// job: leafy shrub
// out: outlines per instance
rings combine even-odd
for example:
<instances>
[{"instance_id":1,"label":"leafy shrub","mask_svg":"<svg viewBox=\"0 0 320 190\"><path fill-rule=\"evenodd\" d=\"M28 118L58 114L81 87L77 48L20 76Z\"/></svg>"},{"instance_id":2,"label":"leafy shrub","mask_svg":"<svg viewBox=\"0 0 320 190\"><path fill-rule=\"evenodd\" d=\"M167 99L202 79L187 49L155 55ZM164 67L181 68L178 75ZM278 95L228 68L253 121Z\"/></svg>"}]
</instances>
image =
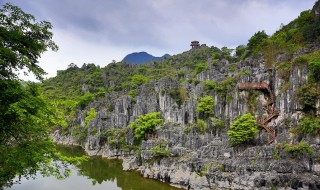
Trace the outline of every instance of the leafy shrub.
<instances>
[{"instance_id":1,"label":"leafy shrub","mask_svg":"<svg viewBox=\"0 0 320 190\"><path fill-rule=\"evenodd\" d=\"M209 124L210 122L209 128L212 130L218 130L224 128L225 125L224 122L216 118L212 117L210 117Z\"/></svg>"},{"instance_id":2,"label":"leafy shrub","mask_svg":"<svg viewBox=\"0 0 320 190\"><path fill-rule=\"evenodd\" d=\"M128 95L132 97L132 98L136 98L137 92L136 94L136 89L132 89L134 90L130 90L128 93Z\"/></svg>"},{"instance_id":3,"label":"leafy shrub","mask_svg":"<svg viewBox=\"0 0 320 190\"><path fill-rule=\"evenodd\" d=\"M156 144L155 146L151 148L150 152L154 154L155 154L156 157L168 157L169 155L168 145L168 141L165 139L161 138Z\"/></svg>"},{"instance_id":4,"label":"leafy shrub","mask_svg":"<svg viewBox=\"0 0 320 190\"><path fill-rule=\"evenodd\" d=\"M210 96L205 97L201 98L197 107L197 111L201 117L199 117L204 119L208 118L211 114L215 113L214 112L213 108L215 103L214 102L213 98Z\"/></svg>"},{"instance_id":5,"label":"leafy shrub","mask_svg":"<svg viewBox=\"0 0 320 190\"><path fill-rule=\"evenodd\" d=\"M132 81L131 79L133 86L137 87L135 86L139 86L148 82L149 81L148 78L142 75L135 75L132 77Z\"/></svg>"},{"instance_id":6,"label":"leafy shrub","mask_svg":"<svg viewBox=\"0 0 320 190\"><path fill-rule=\"evenodd\" d=\"M171 98L173 98L178 105L180 107L185 101L188 97L188 95L186 89L187 88L181 87L179 88L174 88L170 90L170 94L169 92Z\"/></svg>"},{"instance_id":7,"label":"leafy shrub","mask_svg":"<svg viewBox=\"0 0 320 190\"><path fill-rule=\"evenodd\" d=\"M244 54L246 50L246 46L244 45L240 45L236 47L236 56L239 58L241 58Z\"/></svg>"},{"instance_id":8,"label":"leafy shrub","mask_svg":"<svg viewBox=\"0 0 320 190\"><path fill-rule=\"evenodd\" d=\"M311 148L309 144L310 143L304 142L300 142L296 145L288 144L284 144L284 152L288 153L292 155L292 157L296 157L300 155L307 155L311 156L314 152L314 149Z\"/></svg>"},{"instance_id":9,"label":"leafy shrub","mask_svg":"<svg viewBox=\"0 0 320 190\"><path fill-rule=\"evenodd\" d=\"M88 92L83 95L84 96L79 97L78 105L82 108L83 108L89 104L90 102L94 100L94 95L89 92Z\"/></svg>"},{"instance_id":10,"label":"leafy shrub","mask_svg":"<svg viewBox=\"0 0 320 190\"><path fill-rule=\"evenodd\" d=\"M304 116L299 122L298 128L294 129L294 132L296 132L300 134L308 134L313 135L320 134L320 118L309 116Z\"/></svg>"},{"instance_id":11,"label":"leafy shrub","mask_svg":"<svg viewBox=\"0 0 320 190\"><path fill-rule=\"evenodd\" d=\"M267 38L268 40L268 35L264 32L266 31L259 31L253 35L249 40L248 44L247 45L248 50L249 50L254 54L255 54L262 50L262 46L265 42Z\"/></svg>"},{"instance_id":12,"label":"leafy shrub","mask_svg":"<svg viewBox=\"0 0 320 190\"><path fill-rule=\"evenodd\" d=\"M221 54L217 52L215 54L214 52L213 58L216 59L220 59L221 58Z\"/></svg>"},{"instance_id":13,"label":"leafy shrub","mask_svg":"<svg viewBox=\"0 0 320 190\"><path fill-rule=\"evenodd\" d=\"M94 108L91 108L89 112L88 111L87 115L85 119L85 123L87 127L89 122L89 121L93 119L94 119L97 114L97 113Z\"/></svg>"},{"instance_id":14,"label":"leafy shrub","mask_svg":"<svg viewBox=\"0 0 320 190\"><path fill-rule=\"evenodd\" d=\"M242 143L250 140L254 138L256 135L258 131L258 127L256 123L256 121L254 117L251 113L248 113L243 115L233 122L229 129L227 133L231 140L231 142L233 145Z\"/></svg>"},{"instance_id":15,"label":"leafy shrub","mask_svg":"<svg viewBox=\"0 0 320 190\"><path fill-rule=\"evenodd\" d=\"M198 130L200 134L204 134L206 131L208 127L206 123L205 124L204 120L200 119L198 119L197 123L195 125L196 129Z\"/></svg>"},{"instance_id":16,"label":"leafy shrub","mask_svg":"<svg viewBox=\"0 0 320 190\"><path fill-rule=\"evenodd\" d=\"M228 78L226 78L226 79L218 83L217 84L215 88L216 92L220 93L222 96L226 96L228 92L232 91L235 87L236 83L235 84L235 79L232 77Z\"/></svg>"},{"instance_id":17,"label":"leafy shrub","mask_svg":"<svg viewBox=\"0 0 320 190\"><path fill-rule=\"evenodd\" d=\"M211 90L214 90L217 84L217 83L211 80L207 80L209 81L205 81L203 82L205 89L206 94L209 94Z\"/></svg>"},{"instance_id":18,"label":"leafy shrub","mask_svg":"<svg viewBox=\"0 0 320 190\"><path fill-rule=\"evenodd\" d=\"M132 129L134 133L134 137L140 142L141 140L145 139L145 134L149 133L153 133L156 129L156 126L161 125L162 125L163 121L163 119L160 119L160 112L152 112L154 113L149 113L144 115L140 115L137 119L129 124L129 128L131 128Z\"/></svg>"},{"instance_id":19,"label":"leafy shrub","mask_svg":"<svg viewBox=\"0 0 320 190\"><path fill-rule=\"evenodd\" d=\"M304 106L304 109L308 111L310 110L314 110L316 107L316 101L319 97L320 99L320 92L318 91L316 86L312 84L305 84L307 85L300 86L296 91L297 95L297 99L300 104Z\"/></svg>"},{"instance_id":20,"label":"leafy shrub","mask_svg":"<svg viewBox=\"0 0 320 190\"><path fill-rule=\"evenodd\" d=\"M128 128L122 128L120 129L109 129L100 134L101 137L103 137L107 138L107 141L109 145L110 146L114 149L122 149L126 147L126 136L128 132Z\"/></svg>"},{"instance_id":21,"label":"leafy shrub","mask_svg":"<svg viewBox=\"0 0 320 190\"><path fill-rule=\"evenodd\" d=\"M196 75L200 73L201 72L208 70L207 66L203 63L199 64L196 66L195 72L194 70L194 75Z\"/></svg>"},{"instance_id":22,"label":"leafy shrub","mask_svg":"<svg viewBox=\"0 0 320 190\"><path fill-rule=\"evenodd\" d=\"M237 66L235 65L230 65L228 68L228 70L232 72L237 70Z\"/></svg>"},{"instance_id":23,"label":"leafy shrub","mask_svg":"<svg viewBox=\"0 0 320 190\"><path fill-rule=\"evenodd\" d=\"M309 81L309 82L313 83L311 82L320 82L320 60L318 61L314 61L309 63L308 67L309 71L308 75Z\"/></svg>"},{"instance_id":24,"label":"leafy shrub","mask_svg":"<svg viewBox=\"0 0 320 190\"><path fill-rule=\"evenodd\" d=\"M293 62L294 65L300 65L298 66L303 65L307 65L308 63L308 59L302 56L298 56L300 57L296 57Z\"/></svg>"}]
</instances>

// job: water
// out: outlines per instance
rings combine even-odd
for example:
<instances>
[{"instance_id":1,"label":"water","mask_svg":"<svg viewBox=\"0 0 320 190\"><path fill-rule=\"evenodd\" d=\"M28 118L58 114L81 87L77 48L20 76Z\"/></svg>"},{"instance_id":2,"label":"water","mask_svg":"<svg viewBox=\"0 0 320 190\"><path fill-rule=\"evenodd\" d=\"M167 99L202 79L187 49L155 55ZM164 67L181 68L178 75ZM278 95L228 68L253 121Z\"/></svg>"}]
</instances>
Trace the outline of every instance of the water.
<instances>
[{"instance_id":1,"label":"water","mask_svg":"<svg viewBox=\"0 0 320 190\"><path fill-rule=\"evenodd\" d=\"M53 177L42 177L41 175L37 175L36 179L21 179L21 184L16 184L11 187L10 190L58 190L68 190L72 189L79 190L126 190L177 190L177 188L172 187L167 184L159 182L154 180L148 179L143 178L139 173L135 172L126 172L122 170L122 164L120 160L112 160L104 159L100 157L92 157L87 161L76 167L74 166L70 166L72 171L71 176L63 180L59 180ZM84 152L78 148L70 147L60 147L60 151L65 154L78 155L84 154Z\"/></svg>"}]
</instances>

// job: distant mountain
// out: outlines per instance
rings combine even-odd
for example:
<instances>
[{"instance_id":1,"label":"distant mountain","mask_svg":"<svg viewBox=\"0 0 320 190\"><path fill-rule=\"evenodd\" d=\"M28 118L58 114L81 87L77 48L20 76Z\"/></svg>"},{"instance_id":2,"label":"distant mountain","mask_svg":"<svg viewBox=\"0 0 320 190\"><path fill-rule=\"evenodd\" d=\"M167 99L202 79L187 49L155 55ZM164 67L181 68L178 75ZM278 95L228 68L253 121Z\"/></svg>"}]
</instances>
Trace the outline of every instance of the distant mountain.
<instances>
[{"instance_id":1,"label":"distant mountain","mask_svg":"<svg viewBox=\"0 0 320 190\"><path fill-rule=\"evenodd\" d=\"M129 54L123 58L125 59L121 60L128 63L141 64L148 62L162 59L171 55L167 54L166 54L161 57L156 57L147 53L148 52L137 52Z\"/></svg>"}]
</instances>

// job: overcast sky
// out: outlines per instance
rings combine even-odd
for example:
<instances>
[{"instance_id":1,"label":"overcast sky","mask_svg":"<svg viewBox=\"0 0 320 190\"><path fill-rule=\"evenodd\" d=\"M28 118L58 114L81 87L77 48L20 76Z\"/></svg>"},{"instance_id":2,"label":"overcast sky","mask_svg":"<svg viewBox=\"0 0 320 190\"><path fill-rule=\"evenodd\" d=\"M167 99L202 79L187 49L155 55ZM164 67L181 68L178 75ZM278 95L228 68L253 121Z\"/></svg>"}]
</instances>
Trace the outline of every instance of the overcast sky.
<instances>
[{"instance_id":1,"label":"overcast sky","mask_svg":"<svg viewBox=\"0 0 320 190\"><path fill-rule=\"evenodd\" d=\"M190 49L190 41L197 40L210 46L222 47L226 46L232 48L242 44L246 44L249 38L257 31L264 30L270 35L280 28L281 23L286 24L298 16L301 11L311 9L316 0L0 0L0 5L9 2L20 7L24 11L35 16L38 21L45 20L51 22L53 26L54 40L60 48L58 52L44 52L39 64L49 73L48 77L55 76L57 70L66 69L71 62L80 66L84 63L94 63L104 67L113 60L121 61L124 56L133 52L145 51L156 56L161 56L166 53L173 55Z\"/></svg>"}]
</instances>

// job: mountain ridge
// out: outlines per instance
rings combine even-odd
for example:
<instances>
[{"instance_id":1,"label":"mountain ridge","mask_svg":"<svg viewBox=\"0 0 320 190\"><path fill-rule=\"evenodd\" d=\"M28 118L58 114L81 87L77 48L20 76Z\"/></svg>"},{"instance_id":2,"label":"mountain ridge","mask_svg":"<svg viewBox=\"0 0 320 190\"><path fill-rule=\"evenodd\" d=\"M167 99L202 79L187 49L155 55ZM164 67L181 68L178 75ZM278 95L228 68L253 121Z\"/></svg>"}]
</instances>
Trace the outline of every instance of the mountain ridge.
<instances>
[{"instance_id":1,"label":"mountain ridge","mask_svg":"<svg viewBox=\"0 0 320 190\"><path fill-rule=\"evenodd\" d=\"M142 64L147 62L160 60L162 59L171 56L168 54L164 54L163 56L159 57L154 56L144 51L140 51L142 52L137 52L131 53L125 56L122 61L123 62L131 63L136 64Z\"/></svg>"}]
</instances>

